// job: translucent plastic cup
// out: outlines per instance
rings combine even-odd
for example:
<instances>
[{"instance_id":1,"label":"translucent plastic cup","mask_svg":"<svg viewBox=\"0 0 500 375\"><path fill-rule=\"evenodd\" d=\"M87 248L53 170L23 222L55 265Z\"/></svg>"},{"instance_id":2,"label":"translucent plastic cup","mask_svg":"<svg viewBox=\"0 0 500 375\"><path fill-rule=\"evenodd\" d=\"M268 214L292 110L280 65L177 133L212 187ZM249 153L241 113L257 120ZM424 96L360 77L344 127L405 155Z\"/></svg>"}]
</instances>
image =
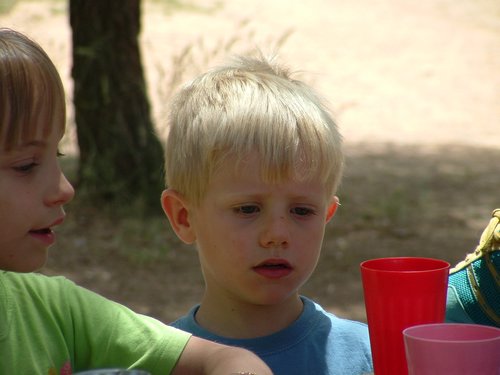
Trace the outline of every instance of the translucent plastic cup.
<instances>
[{"instance_id":1,"label":"translucent plastic cup","mask_svg":"<svg viewBox=\"0 0 500 375\"><path fill-rule=\"evenodd\" d=\"M404 341L402 331L411 326L428 323L439 323L444 322L446 306L446 297L450 264L442 260L418 257L395 257L367 260L360 265L373 361L375 375L405 375L409 373L406 361Z\"/></svg>"},{"instance_id":2,"label":"translucent plastic cup","mask_svg":"<svg viewBox=\"0 0 500 375\"><path fill-rule=\"evenodd\" d=\"M403 330L409 374L416 375L451 374L456 375L500 375L500 328L471 324L444 324L426 324L411 327Z\"/></svg>"}]
</instances>

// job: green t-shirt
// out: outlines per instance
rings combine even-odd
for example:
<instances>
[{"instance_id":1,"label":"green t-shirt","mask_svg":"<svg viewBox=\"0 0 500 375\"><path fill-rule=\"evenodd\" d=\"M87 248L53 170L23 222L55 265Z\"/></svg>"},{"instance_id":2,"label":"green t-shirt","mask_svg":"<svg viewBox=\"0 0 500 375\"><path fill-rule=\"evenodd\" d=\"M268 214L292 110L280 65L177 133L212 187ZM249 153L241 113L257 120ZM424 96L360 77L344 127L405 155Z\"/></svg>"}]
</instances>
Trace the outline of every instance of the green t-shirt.
<instances>
[{"instance_id":1,"label":"green t-shirt","mask_svg":"<svg viewBox=\"0 0 500 375\"><path fill-rule=\"evenodd\" d=\"M148 371L152 374L169 374L175 365L190 337L187 333L167 326L152 318L135 313L123 306L76 285L64 277L49 277L38 274L23 274L0 271L0 374L32 375L37 374L69 374L79 371L98 368L139 368Z\"/></svg>"}]
</instances>

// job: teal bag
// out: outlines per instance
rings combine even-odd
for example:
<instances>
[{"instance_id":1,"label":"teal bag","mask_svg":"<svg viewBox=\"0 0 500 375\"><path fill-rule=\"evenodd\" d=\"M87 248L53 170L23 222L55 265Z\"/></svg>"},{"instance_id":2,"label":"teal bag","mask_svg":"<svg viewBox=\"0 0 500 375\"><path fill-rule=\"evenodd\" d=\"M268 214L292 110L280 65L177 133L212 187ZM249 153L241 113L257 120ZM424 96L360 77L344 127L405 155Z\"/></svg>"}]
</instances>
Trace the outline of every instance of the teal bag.
<instances>
[{"instance_id":1,"label":"teal bag","mask_svg":"<svg viewBox=\"0 0 500 375\"><path fill-rule=\"evenodd\" d=\"M473 323L500 327L500 225L500 209L495 209L492 214L492 218L482 234L478 245L472 254L468 254L466 258L450 270L447 303L446 322Z\"/></svg>"}]
</instances>

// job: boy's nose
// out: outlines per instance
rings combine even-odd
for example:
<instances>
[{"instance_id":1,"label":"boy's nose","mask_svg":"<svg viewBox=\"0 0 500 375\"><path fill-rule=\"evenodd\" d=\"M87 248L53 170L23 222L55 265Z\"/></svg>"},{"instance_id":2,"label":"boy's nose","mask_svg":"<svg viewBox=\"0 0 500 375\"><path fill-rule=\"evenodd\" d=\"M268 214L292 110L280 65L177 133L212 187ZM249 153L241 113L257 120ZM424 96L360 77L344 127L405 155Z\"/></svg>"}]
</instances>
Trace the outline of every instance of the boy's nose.
<instances>
[{"instance_id":1,"label":"boy's nose","mask_svg":"<svg viewBox=\"0 0 500 375\"><path fill-rule=\"evenodd\" d=\"M67 203L73 199L75 192L73 187L64 174L61 171L58 184L54 191L48 196L48 204L52 206L55 205L63 205Z\"/></svg>"},{"instance_id":2,"label":"boy's nose","mask_svg":"<svg viewBox=\"0 0 500 375\"><path fill-rule=\"evenodd\" d=\"M276 247L286 248L289 243L289 232L287 220L286 216L278 216L280 217L271 218L265 222L264 227L261 234L260 243L262 247L267 248L278 248Z\"/></svg>"}]
</instances>

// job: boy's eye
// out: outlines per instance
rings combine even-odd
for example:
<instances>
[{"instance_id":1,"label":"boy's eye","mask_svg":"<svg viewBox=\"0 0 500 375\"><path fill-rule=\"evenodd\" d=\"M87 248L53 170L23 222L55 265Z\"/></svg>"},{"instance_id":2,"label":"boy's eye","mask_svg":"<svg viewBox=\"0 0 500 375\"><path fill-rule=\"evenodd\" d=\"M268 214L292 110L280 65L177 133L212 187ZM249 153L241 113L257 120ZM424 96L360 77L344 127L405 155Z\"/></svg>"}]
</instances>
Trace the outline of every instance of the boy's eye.
<instances>
[{"instance_id":1,"label":"boy's eye","mask_svg":"<svg viewBox=\"0 0 500 375\"><path fill-rule=\"evenodd\" d=\"M27 173L34 169L38 164L34 162L30 162L22 165L16 166L13 169L16 171L22 173Z\"/></svg>"},{"instance_id":2,"label":"boy's eye","mask_svg":"<svg viewBox=\"0 0 500 375\"><path fill-rule=\"evenodd\" d=\"M295 214L301 216L306 216L311 215L315 213L314 210L311 209L306 207L296 207L291 210L293 214Z\"/></svg>"},{"instance_id":3,"label":"boy's eye","mask_svg":"<svg viewBox=\"0 0 500 375\"><path fill-rule=\"evenodd\" d=\"M242 205L244 206L239 206L234 208L234 211L239 214L250 215L259 212L259 207L255 205Z\"/></svg>"}]
</instances>

